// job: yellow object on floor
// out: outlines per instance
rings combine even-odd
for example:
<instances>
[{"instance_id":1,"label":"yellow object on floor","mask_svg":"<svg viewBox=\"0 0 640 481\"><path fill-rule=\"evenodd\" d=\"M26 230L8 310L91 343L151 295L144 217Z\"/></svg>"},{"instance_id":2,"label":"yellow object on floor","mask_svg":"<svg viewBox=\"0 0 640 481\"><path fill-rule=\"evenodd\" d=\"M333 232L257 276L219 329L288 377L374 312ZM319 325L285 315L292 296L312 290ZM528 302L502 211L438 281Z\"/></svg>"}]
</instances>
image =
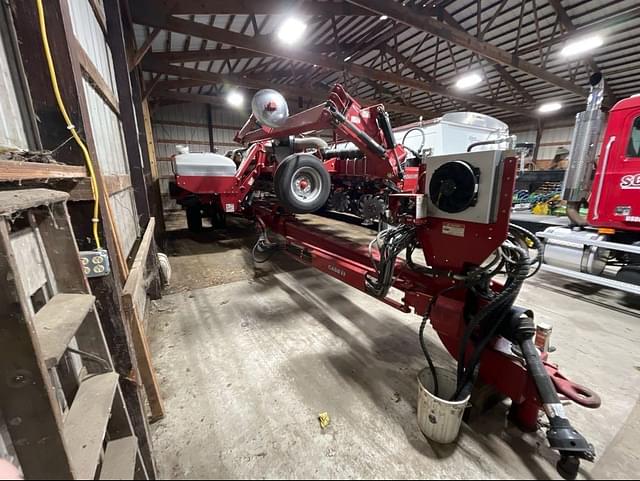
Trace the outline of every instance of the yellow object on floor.
<instances>
[{"instance_id":1,"label":"yellow object on floor","mask_svg":"<svg viewBox=\"0 0 640 481\"><path fill-rule=\"evenodd\" d=\"M320 413L318 418L322 429L326 429L330 424L331 420L329 414L326 412L322 412L324 413Z\"/></svg>"}]
</instances>

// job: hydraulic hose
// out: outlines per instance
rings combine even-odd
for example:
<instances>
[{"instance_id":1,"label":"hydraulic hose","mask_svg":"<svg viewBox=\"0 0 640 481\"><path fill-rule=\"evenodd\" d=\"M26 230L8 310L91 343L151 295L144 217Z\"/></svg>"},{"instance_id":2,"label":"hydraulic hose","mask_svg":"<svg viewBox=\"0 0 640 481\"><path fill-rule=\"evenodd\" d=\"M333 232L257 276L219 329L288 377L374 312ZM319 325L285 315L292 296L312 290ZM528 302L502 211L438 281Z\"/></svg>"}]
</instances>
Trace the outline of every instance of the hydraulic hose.
<instances>
[{"instance_id":1,"label":"hydraulic hose","mask_svg":"<svg viewBox=\"0 0 640 481\"><path fill-rule=\"evenodd\" d=\"M515 270L508 279L503 289L493 300L471 319L460 342L457 374L458 378L458 385L453 400L460 399L473 380L474 374L482 353L497 331L504 318L505 313L510 309L518 295L524 282L529 275L530 265L528 253L519 247L509 245L508 249L513 250L519 257ZM494 318L493 324L483 338L477 345L470 362L466 364L466 354L467 346L474 331L487 319Z\"/></svg>"}]
</instances>

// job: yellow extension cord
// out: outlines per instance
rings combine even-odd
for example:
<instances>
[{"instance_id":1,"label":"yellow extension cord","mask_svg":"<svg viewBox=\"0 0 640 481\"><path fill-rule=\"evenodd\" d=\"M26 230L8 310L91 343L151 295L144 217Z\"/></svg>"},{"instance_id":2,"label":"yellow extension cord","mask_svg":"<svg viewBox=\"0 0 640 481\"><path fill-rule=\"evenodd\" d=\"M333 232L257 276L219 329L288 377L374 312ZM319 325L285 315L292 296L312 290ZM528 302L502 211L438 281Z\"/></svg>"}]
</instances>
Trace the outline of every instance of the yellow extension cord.
<instances>
[{"instance_id":1,"label":"yellow extension cord","mask_svg":"<svg viewBox=\"0 0 640 481\"><path fill-rule=\"evenodd\" d=\"M99 233L99 191L92 159L87 147L79 135L69 116L60 92L55 68L50 48L47 32L44 9L42 0L36 0L40 27L43 45L55 97L60 111L72 136L84 155L88 171L89 171L92 194L94 198L94 206L92 222L92 226L93 234L97 249L102 249Z\"/></svg>"}]
</instances>

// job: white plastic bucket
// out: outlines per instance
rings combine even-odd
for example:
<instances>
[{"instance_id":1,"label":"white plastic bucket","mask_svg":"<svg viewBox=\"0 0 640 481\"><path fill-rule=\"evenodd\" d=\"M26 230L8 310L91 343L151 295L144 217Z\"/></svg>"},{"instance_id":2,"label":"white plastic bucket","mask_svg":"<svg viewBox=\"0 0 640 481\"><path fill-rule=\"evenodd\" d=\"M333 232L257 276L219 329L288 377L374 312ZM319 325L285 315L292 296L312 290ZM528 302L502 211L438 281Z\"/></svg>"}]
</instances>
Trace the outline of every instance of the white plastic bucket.
<instances>
[{"instance_id":1,"label":"white plastic bucket","mask_svg":"<svg viewBox=\"0 0 640 481\"><path fill-rule=\"evenodd\" d=\"M460 429L464 412L468 404L470 396L461 401L455 402L449 401L455 393L457 385L457 375L448 369L436 368L436 374L438 378L439 389L438 398L433 394L434 386L432 373L429 368L425 368L418 375L418 394L417 417L419 426L424 435L429 439L440 444L446 444L453 443L458 436Z\"/></svg>"}]
</instances>

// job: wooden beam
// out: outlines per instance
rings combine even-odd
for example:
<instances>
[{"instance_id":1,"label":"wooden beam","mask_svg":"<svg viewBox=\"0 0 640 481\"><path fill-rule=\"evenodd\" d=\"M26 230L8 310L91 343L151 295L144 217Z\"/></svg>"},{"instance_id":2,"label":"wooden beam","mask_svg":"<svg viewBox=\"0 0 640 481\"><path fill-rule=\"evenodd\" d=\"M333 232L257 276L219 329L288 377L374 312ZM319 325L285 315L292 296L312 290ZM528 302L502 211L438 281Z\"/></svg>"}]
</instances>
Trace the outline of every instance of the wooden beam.
<instances>
[{"instance_id":1,"label":"wooden beam","mask_svg":"<svg viewBox=\"0 0 640 481\"><path fill-rule=\"evenodd\" d=\"M564 27L567 32L572 33L576 31L577 29L572 20L564 8L559 0L548 0L555 12L559 21ZM617 100L617 98L611 89L605 78L605 101L607 106L612 106ZM600 72L601 70L599 66L594 59L592 55L588 59L588 63L593 72Z\"/></svg>"},{"instance_id":2,"label":"wooden beam","mask_svg":"<svg viewBox=\"0 0 640 481\"><path fill-rule=\"evenodd\" d=\"M151 217L149 201L149 192L145 178L144 161L141 150L139 130L133 98L132 88L124 39L124 32L119 0L103 0L106 13L107 31L107 41L112 54L114 73L119 98L121 99L120 108L120 120L121 120L127 159L134 193L135 203L139 219L140 225L145 226Z\"/></svg>"},{"instance_id":3,"label":"wooden beam","mask_svg":"<svg viewBox=\"0 0 640 481\"><path fill-rule=\"evenodd\" d=\"M144 331L143 324L146 308L147 295L145 281L145 272L148 258L154 242L155 219L151 218L137 252L128 278L123 290L123 300L128 316L140 372L152 415L152 422L162 419L165 415L162 397L160 392L159 383L153 365L151 353L147 337Z\"/></svg>"},{"instance_id":4,"label":"wooden beam","mask_svg":"<svg viewBox=\"0 0 640 481\"><path fill-rule=\"evenodd\" d=\"M585 26L578 28L573 32L562 35L558 35L539 44L537 42L533 45L527 47L520 50L521 55L527 54L549 46L580 38L590 34L607 31L621 24L637 19L640 15L640 6L634 6L619 13L597 21Z\"/></svg>"},{"instance_id":5,"label":"wooden beam","mask_svg":"<svg viewBox=\"0 0 640 481\"><path fill-rule=\"evenodd\" d=\"M74 179L87 177L87 169L83 166L72 166L60 164L46 164L34 162L23 162L12 160L0 160L0 182L15 182L33 180L54 179Z\"/></svg>"},{"instance_id":6,"label":"wooden beam","mask_svg":"<svg viewBox=\"0 0 640 481\"><path fill-rule=\"evenodd\" d=\"M120 115L120 108L118 99L106 80L102 76L85 50L75 38L72 40L73 44L73 48L76 52L79 63L83 71L88 78L89 82L93 85L98 94L104 99L109 106L116 114Z\"/></svg>"},{"instance_id":7,"label":"wooden beam","mask_svg":"<svg viewBox=\"0 0 640 481\"><path fill-rule=\"evenodd\" d=\"M525 103L534 104L535 100L532 95L528 93L526 89L511 75L503 65L495 62L490 62L490 65L497 71L501 78L521 95ZM450 13L443 9L441 11L443 19L456 29L465 30L462 26ZM481 40L482 31L479 37Z\"/></svg>"},{"instance_id":8,"label":"wooden beam","mask_svg":"<svg viewBox=\"0 0 640 481\"><path fill-rule=\"evenodd\" d=\"M227 84L256 89L274 88L273 82L266 80L238 75L224 75L211 72L166 64L160 64L145 62L144 66L146 70L184 77L191 80L168 81L172 87L177 88L192 86L198 86L210 84ZM279 83L276 88L285 95L314 99L321 102L327 99L328 89L304 88ZM437 117L437 114L428 110L409 106L387 103L384 108L391 111L429 118ZM363 104L372 103L372 100L359 99ZM159 88L153 96L159 96ZM174 97L173 100L181 100ZM186 101L197 101L196 99Z\"/></svg>"},{"instance_id":9,"label":"wooden beam","mask_svg":"<svg viewBox=\"0 0 640 481\"><path fill-rule=\"evenodd\" d=\"M161 81L162 75L163 74L156 74L156 75L146 86L146 88L143 94L142 99L143 101L148 99L151 93L157 86Z\"/></svg>"},{"instance_id":10,"label":"wooden beam","mask_svg":"<svg viewBox=\"0 0 640 481\"><path fill-rule=\"evenodd\" d=\"M347 72L355 76L398 85L429 93L436 93L443 96L456 99L464 98L464 100L502 109L502 110L535 117L535 113L517 106L487 99L476 95L463 95L441 85L424 82L393 73L374 69L351 63L344 62L339 59L295 49L288 49L271 42L266 43L239 33L171 16L159 15L151 9L145 1L133 3L132 8L135 22L156 27L160 26L174 32L190 35L213 41L219 42L272 56L279 57L319 66L335 72ZM163 74L173 67L167 64L163 65L159 62L144 62L143 66L145 70L160 71L164 70Z\"/></svg>"},{"instance_id":11,"label":"wooden beam","mask_svg":"<svg viewBox=\"0 0 640 481\"><path fill-rule=\"evenodd\" d=\"M135 53L129 64L129 69L132 70L136 68L140 63L151 48L153 42L162 30L161 28L154 28L147 38L145 40L142 45Z\"/></svg>"},{"instance_id":12,"label":"wooden beam","mask_svg":"<svg viewBox=\"0 0 640 481\"><path fill-rule=\"evenodd\" d=\"M350 3L368 9L381 15L386 15L406 25L432 34L440 38L465 48L489 60L499 64L517 69L551 84L585 98L588 96L588 92L575 84L513 54L489 43L478 39L466 32L438 20L415 9L407 8L399 3L382 0L345 0Z\"/></svg>"},{"instance_id":13,"label":"wooden beam","mask_svg":"<svg viewBox=\"0 0 640 481\"><path fill-rule=\"evenodd\" d=\"M269 56L263 53L259 53L239 48L232 47L227 49L211 49L171 52L166 52L150 53L147 57L153 60L174 63L200 62L218 60L232 60L248 58L263 58Z\"/></svg>"},{"instance_id":14,"label":"wooden beam","mask_svg":"<svg viewBox=\"0 0 640 481\"><path fill-rule=\"evenodd\" d=\"M312 2L308 0L295 2L288 0L262 0L258 1L244 0L181 0L172 8L172 12L177 15L270 15L290 15L292 11L299 15L328 16L336 15L343 16L357 15L362 16L370 16L374 14L369 11L343 1L335 2ZM156 3L170 5L172 0L162 0Z\"/></svg>"},{"instance_id":15,"label":"wooden beam","mask_svg":"<svg viewBox=\"0 0 640 481\"><path fill-rule=\"evenodd\" d=\"M150 96L155 99L166 99L175 100L193 103L197 103L222 107L230 108L228 104L224 100L219 97L210 95L194 94L181 92L165 91L157 91Z\"/></svg>"}]
</instances>

